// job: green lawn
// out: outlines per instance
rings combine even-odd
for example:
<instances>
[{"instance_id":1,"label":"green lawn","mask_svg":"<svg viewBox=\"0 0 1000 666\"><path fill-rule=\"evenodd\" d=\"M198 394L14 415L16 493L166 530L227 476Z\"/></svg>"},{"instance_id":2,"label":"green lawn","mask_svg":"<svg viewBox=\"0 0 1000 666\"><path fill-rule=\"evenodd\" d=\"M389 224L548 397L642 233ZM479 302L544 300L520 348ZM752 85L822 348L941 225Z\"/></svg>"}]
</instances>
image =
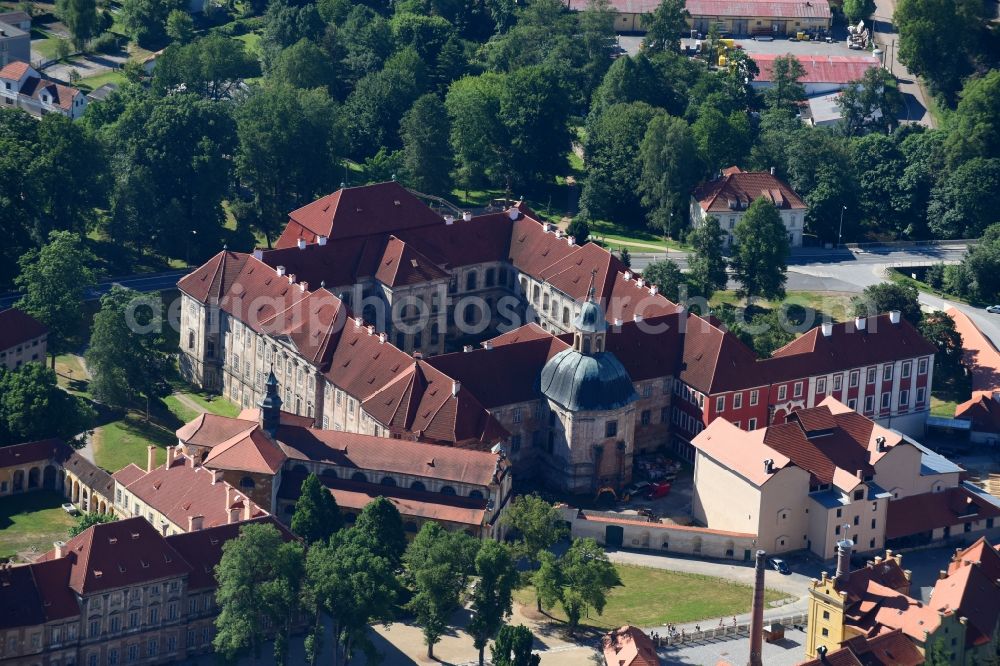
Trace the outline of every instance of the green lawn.
<instances>
[{"instance_id":1,"label":"green lawn","mask_svg":"<svg viewBox=\"0 0 1000 666\"><path fill-rule=\"evenodd\" d=\"M233 38L243 42L244 42L247 53L254 54L259 53L259 45L261 38L260 34L253 32L249 32Z\"/></svg>"},{"instance_id":2,"label":"green lawn","mask_svg":"<svg viewBox=\"0 0 1000 666\"><path fill-rule=\"evenodd\" d=\"M970 399L972 386L970 376L959 375L950 377L944 372L935 372L931 401L931 415L953 418L957 405Z\"/></svg>"},{"instance_id":3,"label":"green lawn","mask_svg":"<svg viewBox=\"0 0 1000 666\"><path fill-rule=\"evenodd\" d=\"M580 623L604 630L631 624L638 626L655 626L667 623L682 623L737 615L749 611L752 599L752 587L715 577L616 564L623 585L610 591L604 614L583 619ZM516 592L515 597L519 603L530 606L535 604L534 589L529 587ZM785 594L767 589L766 600L770 602L785 598ZM561 609L557 606L548 613L559 621L566 621Z\"/></svg>"},{"instance_id":4,"label":"green lawn","mask_svg":"<svg viewBox=\"0 0 1000 666\"><path fill-rule=\"evenodd\" d=\"M57 38L51 37L39 40L33 40L31 43L31 48L41 54L44 59L51 60L56 58L57 45L59 41Z\"/></svg>"},{"instance_id":5,"label":"green lawn","mask_svg":"<svg viewBox=\"0 0 1000 666\"><path fill-rule=\"evenodd\" d=\"M64 354L56 356L56 367L57 379L59 386L74 394L79 395L89 396L88 385L88 381L81 360L80 356L73 354Z\"/></svg>"},{"instance_id":6,"label":"green lawn","mask_svg":"<svg viewBox=\"0 0 1000 666\"><path fill-rule=\"evenodd\" d=\"M236 418L243 409L238 405L221 396L191 392L184 394L190 399L201 406L204 410L218 415Z\"/></svg>"},{"instance_id":7,"label":"green lawn","mask_svg":"<svg viewBox=\"0 0 1000 666\"><path fill-rule=\"evenodd\" d=\"M133 462L144 469L147 461L147 446L152 445L159 447L157 462L161 463L166 459L165 447L176 444L176 437L172 431L144 422L141 417L129 413L124 419L110 423L95 430L94 449L95 463L113 473Z\"/></svg>"},{"instance_id":8,"label":"green lawn","mask_svg":"<svg viewBox=\"0 0 1000 666\"><path fill-rule=\"evenodd\" d=\"M761 300L755 301L755 307L771 309L780 304L797 305L816 311L817 315L815 325L820 323L821 315L825 314L830 316L832 320L837 322L846 321L854 316L851 300L855 294L848 292L827 291L823 292L799 291L787 291L784 301L776 302ZM716 307L724 303L741 307L745 305L744 299L738 298L734 291L724 291L715 293L710 301L711 306Z\"/></svg>"},{"instance_id":9,"label":"green lawn","mask_svg":"<svg viewBox=\"0 0 1000 666\"><path fill-rule=\"evenodd\" d=\"M117 71L112 71L106 73L78 80L75 86L85 91L92 91L107 83L112 83L120 85L125 81L124 73Z\"/></svg>"},{"instance_id":10,"label":"green lawn","mask_svg":"<svg viewBox=\"0 0 1000 666\"><path fill-rule=\"evenodd\" d=\"M624 245L629 246L630 252L655 251L661 251L669 249L678 250L686 250L691 248L679 242L668 239L643 229L633 229L607 221L595 221L589 223L592 236L613 250L615 246Z\"/></svg>"},{"instance_id":11,"label":"green lawn","mask_svg":"<svg viewBox=\"0 0 1000 666\"><path fill-rule=\"evenodd\" d=\"M54 541L67 539L70 528L76 520L61 509L61 504L66 501L61 494L51 491L34 491L28 493L4 497L0 502L0 558L9 558L18 552L33 550L39 553L51 550Z\"/></svg>"},{"instance_id":12,"label":"green lawn","mask_svg":"<svg viewBox=\"0 0 1000 666\"><path fill-rule=\"evenodd\" d=\"M176 395L170 395L162 399L168 410L182 422L186 423L196 418L200 413L181 403Z\"/></svg>"}]
</instances>

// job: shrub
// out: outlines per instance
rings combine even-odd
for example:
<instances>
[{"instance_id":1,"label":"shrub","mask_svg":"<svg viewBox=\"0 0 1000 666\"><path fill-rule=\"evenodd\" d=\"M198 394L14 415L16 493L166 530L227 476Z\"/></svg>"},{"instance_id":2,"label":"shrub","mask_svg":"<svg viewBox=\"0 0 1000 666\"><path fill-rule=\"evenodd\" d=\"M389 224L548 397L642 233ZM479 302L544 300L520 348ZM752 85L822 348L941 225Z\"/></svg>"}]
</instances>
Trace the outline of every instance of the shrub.
<instances>
[{"instance_id":1,"label":"shrub","mask_svg":"<svg viewBox=\"0 0 1000 666\"><path fill-rule=\"evenodd\" d=\"M105 32L92 40L91 45L91 49L96 52L108 54L117 52L119 48L118 40L118 36L110 32Z\"/></svg>"}]
</instances>

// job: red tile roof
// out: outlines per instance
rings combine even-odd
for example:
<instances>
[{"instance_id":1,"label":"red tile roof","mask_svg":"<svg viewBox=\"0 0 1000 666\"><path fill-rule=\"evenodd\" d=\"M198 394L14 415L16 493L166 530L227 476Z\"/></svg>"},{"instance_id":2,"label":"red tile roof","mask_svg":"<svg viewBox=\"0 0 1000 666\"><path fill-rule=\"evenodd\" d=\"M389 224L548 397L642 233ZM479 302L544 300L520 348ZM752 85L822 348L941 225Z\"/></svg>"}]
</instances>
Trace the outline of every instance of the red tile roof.
<instances>
[{"instance_id":1,"label":"red tile roof","mask_svg":"<svg viewBox=\"0 0 1000 666\"><path fill-rule=\"evenodd\" d=\"M412 246L391 235L375 275L380 282L390 287L414 284L421 284L437 280L442 280L446 281L450 279L449 273L436 266L433 262Z\"/></svg>"},{"instance_id":2,"label":"red tile roof","mask_svg":"<svg viewBox=\"0 0 1000 666\"><path fill-rule=\"evenodd\" d=\"M19 94L34 98L41 101L43 93L47 93L51 99L51 103L66 111L70 111L73 106L73 100L78 96L83 96L82 92L75 88L37 77L29 77L21 86Z\"/></svg>"},{"instance_id":3,"label":"red tile roof","mask_svg":"<svg viewBox=\"0 0 1000 666\"><path fill-rule=\"evenodd\" d=\"M317 200L290 213L290 224L280 238L276 247L294 246L298 238L304 238L310 243L315 242L319 235L333 239L392 232L401 229L422 226L441 221L441 217L435 213L420 200L395 181L373 185L345 188Z\"/></svg>"},{"instance_id":4,"label":"red tile roof","mask_svg":"<svg viewBox=\"0 0 1000 666\"><path fill-rule=\"evenodd\" d=\"M963 550L959 550L953 557L948 569L950 574L969 563L978 563L990 579L1000 581L1000 550L989 543L985 537L980 537L977 541Z\"/></svg>"},{"instance_id":5,"label":"red tile roof","mask_svg":"<svg viewBox=\"0 0 1000 666\"><path fill-rule=\"evenodd\" d=\"M255 427L252 431L242 432L213 447L204 461L204 465L213 469L243 471L264 474L275 474L287 458L278 446L259 427Z\"/></svg>"},{"instance_id":6,"label":"red tile roof","mask_svg":"<svg viewBox=\"0 0 1000 666\"><path fill-rule=\"evenodd\" d=\"M17 61L12 61L0 69L0 78L14 81L18 81L26 74L34 71L28 63Z\"/></svg>"},{"instance_id":7,"label":"red tile roof","mask_svg":"<svg viewBox=\"0 0 1000 666\"><path fill-rule=\"evenodd\" d=\"M792 19L790 18L829 18L831 14L829 4L823 1L809 0L687 0L685 7L691 16L765 18Z\"/></svg>"},{"instance_id":8,"label":"red tile roof","mask_svg":"<svg viewBox=\"0 0 1000 666\"><path fill-rule=\"evenodd\" d=\"M983 520L1000 516L1000 507L976 494L964 486L950 488L938 493L924 493L903 498L889 502L886 529L886 539L893 539L931 531L935 529L952 526L969 521Z\"/></svg>"},{"instance_id":9,"label":"red tile roof","mask_svg":"<svg viewBox=\"0 0 1000 666\"><path fill-rule=\"evenodd\" d=\"M250 420L226 417L210 413L204 413L177 430L176 435L179 441L195 446L204 447L213 447L224 442L237 435L252 430L259 424L259 420Z\"/></svg>"},{"instance_id":10,"label":"red tile roof","mask_svg":"<svg viewBox=\"0 0 1000 666\"><path fill-rule=\"evenodd\" d=\"M68 584L73 591L82 595L163 579L186 576L192 568L164 541L164 537L143 518L134 517L94 526L66 542L65 548L71 567ZM40 562L57 559L53 550L40 557Z\"/></svg>"},{"instance_id":11,"label":"red tile roof","mask_svg":"<svg viewBox=\"0 0 1000 666\"><path fill-rule=\"evenodd\" d=\"M337 431L285 426L278 429L277 438L284 453L292 460L321 462L342 470L341 475L349 478L352 471L360 470L434 478L443 481L461 482L486 486L491 485L498 470L503 474L508 465L490 452L471 450Z\"/></svg>"},{"instance_id":12,"label":"red tile roof","mask_svg":"<svg viewBox=\"0 0 1000 666\"><path fill-rule=\"evenodd\" d=\"M626 625L607 634L602 637L602 645L605 659L607 666L659 666L661 663L651 638L640 629L632 626Z\"/></svg>"},{"instance_id":13,"label":"red tile roof","mask_svg":"<svg viewBox=\"0 0 1000 666\"><path fill-rule=\"evenodd\" d=\"M845 84L863 79L865 71L880 67L880 60L874 56L845 56L795 55L806 72L799 80L802 84L821 83ZM752 58L757 64L760 72L754 81L767 83L772 81L772 69L776 58L788 54L752 54ZM815 2L811 4L828 6L826 2Z\"/></svg>"},{"instance_id":14,"label":"red tile roof","mask_svg":"<svg viewBox=\"0 0 1000 666\"><path fill-rule=\"evenodd\" d=\"M865 666L858 659L852 650L846 647L842 647L838 649L816 658L798 663L798 666Z\"/></svg>"},{"instance_id":15,"label":"red tile roof","mask_svg":"<svg viewBox=\"0 0 1000 666\"><path fill-rule=\"evenodd\" d=\"M800 663L799 666L919 666L924 663L924 657L914 644L901 630L897 629L872 637L856 636L844 642L841 648L818 658Z\"/></svg>"},{"instance_id":16,"label":"red tile roof","mask_svg":"<svg viewBox=\"0 0 1000 666\"><path fill-rule=\"evenodd\" d=\"M765 198L780 209L806 210L806 205L785 181L767 172L745 172L735 167L726 170L721 178L699 185L692 195L700 204L702 209L707 212L728 212L734 210L744 210L754 201L759 198Z\"/></svg>"},{"instance_id":17,"label":"red tile roof","mask_svg":"<svg viewBox=\"0 0 1000 666\"><path fill-rule=\"evenodd\" d=\"M707 395L757 385L766 385L769 381L757 366L757 358L753 351L744 344L734 335L707 319L690 314L686 319L683 359L684 365L679 376L686 384Z\"/></svg>"},{"instance_id":18,"label":"red tile roof","mask_svg":"<svg viewBox=\"0 0 1000 666\"><path fill-rule=\"evenodd\" d=\"M1000 402L993 398L990 393L981 393L975 395L969 400L957 406L955 410L955 418L972 421L972 430L979 432L1000 433Z\"/></svg>"},{"instance_id":19,"label":"red tile roof","mask_svg":"<svg viewBox=\"0 0 1000 666\"><path fill-rule=\"evenodd\" d=\"M15 308L0 311L0 351L7 350L44 335L48 333L48 328L27 313Z\"/></svg>"},{"instance_id":20,"label":"red tile roof","mask_svg":"<svg viewBox=\"0 0 1000 666\"><path fill-rule=\"evenodd\" d=\"M946 313L954 319L956 331L962 336L963 358L963 363L972 375L972 392L989 392L1000 391L1000 353L989 338L983 334L971 319L963 312L955 308L950 308Z\"/></svg>"},{"instance_id":21,"label":"red tile roof","mask_svg":"<svg viewBox=\"0 0 1000 666\"><path fill-rule=\"evenodd\" d=\"M188 577L187 590L199 590L215 588L216 584L214 573L215 567L221 559L224 544L231 539L236 538L244 525L252 523L272 524L279 532L285 542L296 540L295 536L272 516L265 516L245 522L221 525L209 529L168 536L165 540L167 544L178 552L191 566L191 571Z\"/></svg>"},{"instance_id":22,"label":"red tile roof","mask_svg":"<svg viewBox=\"0 0 1000 666\"><path fill-rule=\"evenodd\" d=\"M64 461L62 465L64 470L73 472L82 483L109 499L113 497L115 481L110 473L86 459L74 450Z\"/></svg>"},{"instance_id":23,"label":"red tile roof","mask_svg":"<svg viewBox=\"0 0 1000 666\"><path fill-rule=\"evenodd\" d=\"M192 459L182 454L176 457L168 467L166 463L139 477L126 483L116 475L117 484L163 515L173 524L186 531L189 525L189 518L201 516L203 528L207 528L230 523L230 509L239 509L239 520L248 519L245 510L248 501L250 505L250 518L266 516L266 511L249 500L242 492L220 479L216 482L212 471L201 466L195 466Z\"/></svg>"},{"instance_id":24,"label":"red tile roof","mask_svg":"<svg viewBox=\"0 0 1000 666\"><path fill-rule=\"evenodd\" d=\"M9 467L52 460L61 462L70 456L72 449L63 441L56 439L47 439L38 441L0 447L0 468Z\"/></svg>"},{"instance_id":25,"label":"red tile roof","mask_svg":"<svg viewBox=\"0 0 1000 666\"><path fill-rule=\"evenodd\" d=\"M359 510L378 497L387 497L396 507L405 520L415 518L472 526L483 526L487 512L487 500L483 498L473 498L378 484L337 478L321 474L320 479L329 490L341 507L355 510ZM279 496L285 499L297 499L305 474L292 474L283 475Z\"/></svg>"},{"instance_id":26,"label":"red tile roof","mask_svg":"<svg viewBox=\"0 0 1000 666\"><path fill-rule=\"evenodd\" d=\"M966 563L936 582L928 606L941 613L955 613L967 619L966 645L970 646L983 644L992 640L1000 617L1000 581L990 576L982 566L972 562Z\"/></svg>"}]
</instances>

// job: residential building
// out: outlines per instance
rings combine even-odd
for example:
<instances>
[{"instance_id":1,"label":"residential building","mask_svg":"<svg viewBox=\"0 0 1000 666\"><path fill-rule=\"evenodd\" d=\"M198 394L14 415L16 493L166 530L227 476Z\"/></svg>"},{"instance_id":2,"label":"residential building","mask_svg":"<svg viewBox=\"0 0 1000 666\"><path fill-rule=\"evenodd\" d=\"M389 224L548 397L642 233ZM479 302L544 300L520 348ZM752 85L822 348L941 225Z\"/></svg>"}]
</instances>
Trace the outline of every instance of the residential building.
<instances>
[{"instance_id":1,"label":"residential building","mask_svg":"<svg viewBox=\"0 0 1000 666\"><path fill-rule=\"evenodd\" d=\"M867 70L881 67L881 62L877 57L869 55L847 56L795 55L806 73L798 80L803 86L808 97L836 92L847 88L851 83L861 80ZM781 54L755 54L751 57L758 64L759 72L751 85L758 90L769 88L773 85L772 74L775 58L785 57Z\"/></svg>"},{"instance_id":2,"label":"residential building","mask_svg":"<svg viewBox=\"0 0 1000 666\"><path fill-rule=\"evenodd\" d=\"M721 0L688 0L685 6L689 14L688 23L692 29L703 36L707 35L713 25L722 33L735 36L770 35L777 37L784 37L804 31L812 34L830 29L832 22L832 14L828 0L743 0L736 2Z\"/></svg>"},{"instance_id":3,"label":"residential building","mask_svg":"<svg viewBox=\"0 0 1000 666\"><path fill-rule=\"evenodd\" d=\"M602 637L602 644L605 661L607 666L658 666L662 663L651 638L639 628L629 625L625 625L619 629L615 629Z\"/></svg>"},{"instance_id":4,"label":"residential building","mask_svg":"<svg viewBox=\"0 0 1000 666\"><path fill-rule=\"evenodd\" d=\"M676 449L689 461L695 458L688 442L719 416L748 431L784 422L790 412L816 406L830 396L878 423L915 437L922 436L929 411L935 347L896 311L886 314L837 324L824 322L762 360L735 337L708 319L689 319L684 348L685 368L679 374L674 409Z\"/></svg>"},{"instance_id":5,"label":"residential building","mask_svg":"<svg viewBox=\"0 0 1000 666\"><path fill-rule=\"evenodd\" d=\"M13 61L0 68L0 103L8 107L20 108L37 117L52 113L59 113L75 121L82 116L87 104L87 97L83 92L75 88L43 78L41 74L25 62Z\"/></svg>"},{"instance_id":6,"label":"residential building","mask_svg":"<svg viewBox=\"0 0 1000 666\"><path fill-rule=\"evenodd\" d=\"M47 346L48 329L41 323L26 313L15 308L0 311L0 366L12 370L27 362L45 362Z\"/></svg>"},{"instance_id":7,"label":"residential building","mask_svg":"<svg viewBox=\"0 0 1000 666\"><path fill-rule=\"evenodd\" d=\"M13 664L93 665L137 663L156 664L187 661L203 654L210 654L217 608L214 601L216 584L213 572L222 555L222 545L238 535L241 524L228 524L195 532L165 537L144 519L136 517L93 526L65 543L59 542L33 564L0 568L0 629L0 661ZM286 541L295 538L269 517L257 521L276 525Z\"/></svg>"},{"instance_id":8,"label":"residential building","mask_svg":"<svg viewBox=\"0 0 1000 666\"><path fill-rule=\"evenodd\" d=\"M773 553L807 550L826 560L834 556L836 543L849 535L862 552L884 549L888 540L923 531L959 497L965 514L954 522L970 521L968 533L992 529L994 516L1000 515L1000 500L973 499L972 491L960 482L963 470L899 433L877 424L829 396L819 406L795 411L782 423L751 432L743 431L725 419L716 419L691 442L696 450L692 510L695 521L712 529L756 533L758 545ZM969 515L976 506L974 519Z\"/></svg>"},{"instance_id":9,"label":"residential building","mask_svg":"<svg viewBox=\"0 0 1000 666\"><path fill-rule=\"evenodd\" d=\"M959 665L995 662L1000 654L1000 553L983 538L964 549L958 549L946 571L942 571L926 604L909 596L909 573L902 570L900 556L887 551L885 558L877 557L859 570L850 571L851 542L846 540L838 544L837 574L812 581L809 601L806 655L811 658L826 656L827 661L842 645L850 645L859 638L868 639L899 631L927 658L931 649L943 654L948 663ZM902 662L902 653L896 663L912 663L912 655Z\"/></svg>"},{"instance_id":10,"label":"residential building","mask_svg":"<svg viewBox=\"0 0 1000 666\"><path fill-rule=\"evenodd\" d=\"M693 228L700 227L710 215L717 218L724 233L723 240L726 247L733 245L735 227L751 204L759 198L764 198L776 207L787 232L790 246L798 247L802 245L802 238L808 207L787 183L775 175L773 169L769 172L746 172L734 166L722 171L718 179L699 185L692 194L690 205L690 217Z\"/></svg>"},{"instance_id":11,"label":"residential building","mask_svg":"<svg viewBox=\"0 0 1000 666\"><path fill-rule=\"evenodd\" d=\"M501 516L512 495L510 466L502 451L492 452L409 442L400 439L313 428L311 420L281 411L276 377L269 375L266 395L260 410L246 410L236 419L204 414L177 431L178 445L167 456L175 461L168 472L178 477L169 494L155 485L165 474L165 467L158 468L142 482L146 492L139 493L137 481L129 481L124 487L119 512L128 516L130 500L136 507L130 515L147 515L146 503L152 507L156 525L161 515L174 526L195 519L204 526L237 518L235 510L252 511L244 519L269 512L290 523L302 484L309 473L316 473L351 522L371 500L383 495L400 510L407 532L415 534L423 523L431 519L450 529L462 529L479 538L498 538L502 535ZM114 475L131 477L142 471L132 466ZM240 493L251 503L243 505ZM183 487L193 488L182 496Z\"/></svg>"},{"instance_id":12,"label":"residential building","mask_svg":"<svg viewBox=\"0 0 1000 666\"><path fill-rule=\"evenodd\" d=\"M113 511L120 517L143 517L165 536L184 533L269 516L268 512L249 499L246 494L224 480L222 471L209 469L201 465L198 459L178 451L177 447L167 447L167 461L158 467L155 462L156 447L149 446L146 470L132 463L113 474L115 485Z\"/></svg>"},{"instance_id":13,"label":"residential building","mask_svg":"<svg viewBox=\"0 0 1000 666\"><path fill-rule=\"evenodd\" d=\"M340 190L292 213L276 248L247 254L224 251L181 280L181 366L184 376L197 385L221 392L248 409L264 400L266 377L273 369L284 410L319 429L485 450L501 443L520 478L536 475L557 487L581 493L630 482L632 455L668 446L692 460L691 437L719 415L748 430L783 421L788 414L834 395L862 411L879 390L868 412L881 423L920 433L928 411L933 348L897 313L813 329L767 359L760 359L737 338L669 301L605 250L593 244L580 245L522 205L478 216L439 214L395 182ZM854 371L876 373L864 388L853 383Z\"/></svg>"},{"instance_id":14,"label":"residential building","mask_svg":"<svg viewBox=\"0 0 1000 666\"><path fill-rule=\"evenodd\" d=\"M0 12L0 69L13 62L30 62L30 44L31 18L27 13L19 12Z\"/></svg>"}]
</instances>

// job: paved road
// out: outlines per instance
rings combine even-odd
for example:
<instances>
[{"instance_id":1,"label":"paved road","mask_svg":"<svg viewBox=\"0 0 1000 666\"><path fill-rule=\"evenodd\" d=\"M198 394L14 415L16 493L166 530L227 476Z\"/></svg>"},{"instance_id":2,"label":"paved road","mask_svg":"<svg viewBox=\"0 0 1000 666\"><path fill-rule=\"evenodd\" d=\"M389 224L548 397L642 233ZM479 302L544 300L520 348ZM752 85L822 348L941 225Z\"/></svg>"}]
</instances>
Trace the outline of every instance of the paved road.
<instances>
[{"instance_id":1,"label":"paved road","mask_svg":"<svg viewBox=\"0 0 1000 666\"><path fill-rule=\"evenodd\" d=\"M876 9L873 15L874 21L874 42L885 54L884 62L886 68L898 79L899 89L905 102L905 116L901 120L918 123L930 127L934 127L934 121L927 109L927 104L924 92L916 76L910 73L908 69L898 61L898 34L893 23L893 17L895 9L895 0L875 0Z\"/></svg>"},{"instance_id":2,"label":"paved road","mask_svg":"<svg viewBox=\"0 0 1000 666\"><path fill-rule=\"evenodd\" d=\"M180 278L187 273L187 269L148 275L135 275L109 279L101 281L96 287L88 292L85 300L96 300L110 291L111 287L116 284L144 293L161 291L173 289ZM20 297L19 293L0 295L0 310L10 308Z\"/></svg>"}]
</instances>

